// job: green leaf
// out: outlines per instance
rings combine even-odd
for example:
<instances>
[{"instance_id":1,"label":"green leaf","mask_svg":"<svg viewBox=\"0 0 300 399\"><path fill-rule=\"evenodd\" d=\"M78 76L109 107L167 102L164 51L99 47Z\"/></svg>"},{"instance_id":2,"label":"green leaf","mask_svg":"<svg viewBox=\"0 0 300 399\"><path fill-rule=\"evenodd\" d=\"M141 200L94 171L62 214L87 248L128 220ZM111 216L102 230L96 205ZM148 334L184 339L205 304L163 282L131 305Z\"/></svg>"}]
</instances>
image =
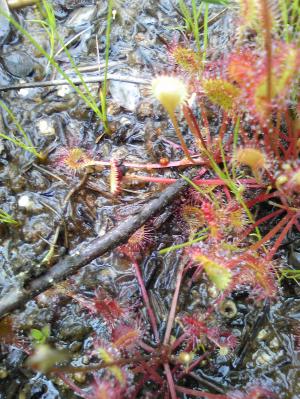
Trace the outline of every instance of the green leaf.
<instances>
[{"instance_id":1,"label":"green leaf","mask_svg":"<svg viewBox=\"0 0 300 399\"><path fill-rule=\"evenodd\" d=\"M201 1L208 4L223 5L227 5L229 4L229 0L203 0Z\"/></svg>"},{"instance_id":2,"label":"green leaf","mask_svg":"<svg viewBox=\"0 0 300 399\"><path fill-rule=\"evenodd\" d=\"M42 343L45 339L44 335L41 330L35 329L31 329L30 334L31 338L38 343Z\"/></svg>"}]
</instances>

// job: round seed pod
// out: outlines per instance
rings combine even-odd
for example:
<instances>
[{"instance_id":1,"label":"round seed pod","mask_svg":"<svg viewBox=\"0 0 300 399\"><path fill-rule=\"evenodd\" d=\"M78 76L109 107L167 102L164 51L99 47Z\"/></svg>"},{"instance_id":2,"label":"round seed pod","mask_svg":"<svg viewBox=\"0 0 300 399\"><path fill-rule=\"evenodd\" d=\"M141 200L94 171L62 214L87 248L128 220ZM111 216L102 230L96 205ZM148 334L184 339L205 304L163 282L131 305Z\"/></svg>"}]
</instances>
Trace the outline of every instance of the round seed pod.
<instances>
[{"instance_id":1,"label":"round seed pod","mask_svg":"<svg viewBox=\"0 0 300 399\"><path fill-rule=\"evenodd\" d=\"M237 313L237 308L235 302L234 302L231 300L227 299L221 303L219 310L222 316L227 317L225 318L231 319L235 317Z\"/></svg>"}]
</instances>

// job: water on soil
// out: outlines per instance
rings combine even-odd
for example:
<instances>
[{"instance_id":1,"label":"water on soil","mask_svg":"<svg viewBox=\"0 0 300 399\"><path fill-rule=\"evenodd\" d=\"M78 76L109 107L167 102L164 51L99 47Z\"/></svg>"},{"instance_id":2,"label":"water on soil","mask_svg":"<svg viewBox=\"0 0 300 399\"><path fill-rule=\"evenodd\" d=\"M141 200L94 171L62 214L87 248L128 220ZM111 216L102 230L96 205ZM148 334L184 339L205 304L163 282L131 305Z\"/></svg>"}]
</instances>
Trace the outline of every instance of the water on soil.
<instances>
[{"instance_id":1,"label":"water on soil","mask_svg":"<svg viewBox=\"0 0 300 399\"><path fill-rule=\"evenodd\" d=\"M12 288L16 288L46 270L50 266L40 264L47 254L57 226L64 220L58 240L53 262L66 253L70 253L83 242L106 233L111 227L135 212L164 187L153 184L127 183L121 197L115 198L109 194L108 170L90 172L87 183L71 198L64 208L64 200L68 193L82 178L81 174L68 171L61 163L62 155L66 150L78 146L99 160L119 159L134 162L158 162L163 156L178 160L178 155L167 139L176 141L176 137L169 121L162 109L151 98L146 86L112 81L109 83L108 112L112 137L104 136L96 142L103 132L103 125L68 86L23 89L1 92L1 98L14 113L36 147L49 152L46 164L38 163L31 154L6 141L0 141L0 206L18 221L19 225L0 225L0 287L2 297ZM300 305L297 288L289 287L288 292L277 304L259 309L244 301L242 297L232 298L238 311L232 319L220 315L218 322L233 329L241 342L241 349L230 360L217 357L199 367L197 373L204 381L213 383L226 391L245 387L250 382L269 387L283 399L300 398L299 359L294 340L300 318ZM179 37L178 26L182 25L182 18L171 0L116 1L116 17L112 25L109 72L146 79L169 70L167 51L162 41L171 43ZM63 293L53 296L42 293L37 300L31 301L17 315L18 334L22 335L25 348L31 328L40 329L49 323L51 330L50 340L58 348L67 349L78 357L78 364L84 364L83 353L88 346L93 331L105 335L105 327L101 321L97 323L85 313L71 297ZM66 42L82 32L68 47L78 66L90 66L96 63L96 36L98 40L100 61L104 61L106 16L107 8L106 2L66 0L53 0L60 37ZM164 256L156 256L156 249L185 241L172 213L166 213L166 221L156 233L152 249L142 261L144 276L151 300L163 332L173 292L177 267L182 260L179 253L174 252ZM58 380L32 371L23 364L27 353L16 344L3 346L0 361L0 398L33 398L52 399L77 397ZM109 292L133 303L139 300L139 291L130 263L116 252L97 259L71 279L70 285L75 292L90 296L98 287L105 287ZM60 79L27 40L22 40L20 34L12 29L1 41L0 86L29 81ZM209 27L210 45L216 57L231 46L231 14L227 11ZM203 280L181 290L179 311L199 309L209 302L209 285ZM42 27L37 22L25 25L44 48L49 49L48 39ZM36 19L33 6L14 13L20 22ZM4 111L0 115L0 130L15 132L15 126ZM56 57L64 71L71 67L63 51ZM179 177L179 171L170 169L159 173L165 177ZM184 383L188 386L203 389L208 385L191 380ZM97 97L98 85L94 84L89 87ZM216 6L211 15L219 13L223 7ZM98 72L94 71L85 76L96 76Z\"/></svg>"}]
</instances>

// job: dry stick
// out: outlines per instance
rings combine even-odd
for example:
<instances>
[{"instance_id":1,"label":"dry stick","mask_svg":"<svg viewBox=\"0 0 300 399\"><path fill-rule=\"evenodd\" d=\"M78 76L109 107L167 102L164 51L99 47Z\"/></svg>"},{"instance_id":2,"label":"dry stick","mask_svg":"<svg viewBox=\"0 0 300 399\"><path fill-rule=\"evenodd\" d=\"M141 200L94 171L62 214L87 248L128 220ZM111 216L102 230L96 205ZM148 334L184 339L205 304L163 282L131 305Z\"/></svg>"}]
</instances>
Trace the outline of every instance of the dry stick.
<instances>
[{"instance_id":1,"label":"dry stick","mask_svg":"<svg viewBox=\"0 0 300 399\"><path fill-rule=\"evenodd\" d=\"M144 224L150 218L172 202L179 194L182 190L188 186L188 181L181 179L173 185L168 187L160 194L158 198L154 199L145 207L141 210L140 214L132 216L110 231L103 236L82 244L80 249L75 250L73 255L67 256L52 267L48 272L33 280L24 288L14 288L0 300L0 318L9 312L25 305L28 301L57 283L76 273L79 269L88 264L93 260L109 251L126 242L131 235Z\"/></svg>"},{"instance_id":2,"label":"dry stick","mask_svg":"<svg viewBox=\"0 0 300 399\"><path fill-rule=\"evenodd\" d=\"M80 182L70 189L63 202L61 215L61 219L58 224L55 230L55 232L53 238L51 242L49 251L43 259L41 263L49 265L54 255L55 249L59 236L62 227L64 223L64 220L65 216L69 203L69 201L74 194L76 192L81 189L84 184L86 181L88 176L88 172L85 172L84 177L83 175L82 179L79 181Z\"/></svg>"},{"instance_id":3,"label":"dry stick","mask_svg":"<svg viewBox=\"0 0 300 399\"><path fill-rule=\"evenodd\" d=\"M29 88L46 87L51 86L68 85L67 81L63 79L58 79L60 80L56 80L37 82L32 82L12 85L6 86L0 86L0 91L10 90L15 89ZM110 80L118 81L137 84L146 85L150 84L149 80L139 78L122 76L120 75L108 74L107 79ZM85 83L96 83L104 81L104 76L97 76L95 77L86 77L84 80ZM81 85L83 81L78 78L72 80L74 85Z\"/></svg>"}]
</instances>

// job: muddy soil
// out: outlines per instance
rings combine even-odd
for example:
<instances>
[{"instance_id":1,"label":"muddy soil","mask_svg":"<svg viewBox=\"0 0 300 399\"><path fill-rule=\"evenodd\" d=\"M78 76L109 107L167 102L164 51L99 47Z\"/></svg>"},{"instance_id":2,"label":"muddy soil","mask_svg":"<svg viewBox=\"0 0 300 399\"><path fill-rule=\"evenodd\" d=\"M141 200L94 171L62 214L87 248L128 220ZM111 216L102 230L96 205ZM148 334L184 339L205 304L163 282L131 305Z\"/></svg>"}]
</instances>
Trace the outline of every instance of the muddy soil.
<instances>
[{"instance_id":1,"label":"muddy soil","mask_svg":"<svg viewBox=\"0 0 300 399\"><path fill-rule=\"evenodd\" d=\"M111 136L103 135L103 125L69 86L34 87L0 92L1 98L14 113L37 149L49 152L47 161L41 164L29 153L4 140L0 140L0 206L18 221L18 225L0 225L0 292L2 297L12 288L17 288L44 271L59 259L92 238L103 235L120 221L137 212L154 196L163 189L163 185L135 181L125 183L122 195L117 197L110 194L108 170L90 170L86 181L65 205L65 198L83 177L82 172L70 171L63 162L65 154L75 147L84 148L91 158L108 161L113 158L130 162L159 162L162 158L179 159L178 152L169 142L177 140L173 129L163 110L152 98L146 85L110 80L109 84L108 111ZM58 348L65 349L77 356L77 365L84 362L84 353L94 333L106 332L102 322L90 317L66 291L90 296L100 287L130 303L141 301L134 273L128 260L116 251L97 259L84 268L54 295L45 293L26 304L24 308L16 313L16 332L19 341L2 347L0 362L0 398L41 398L46 399L78 397L57 378L31 371L24 363L32 329L41 329L48 324L50 328L50 342ZM243 297L232 298L238 310L232 319L219 315L219 323L233 329L241 344L230 359L217 356L197 369L198 380L187 380L186 386L204 389L211 383L218 392L243 388L249 383L255 383L272 389L282 399L296 399L300 397L299 358L294 339L300 319L299 287L291 286L275 305L265 303L262 308L246 302ZM109 62L109 73L136 78L150 79L156 74L171 71L165 44L181 39L179 27L184 24L174 1L117 0L115 5L116 13L112 26ZM81 33L68 47L78 67L93 66L97 63L97 48L103 73L107 3L90 0L55 0L53 4L60 36L65 43ZM178 266L182 260L180 252L157 256L157 250L186 240L176 218L176 213L169 209L163 212L162 222L152 238L152 243L146 257L140 259L147 287L162 333L170 306ZM12 29L3 40L1 52L0 75L0 86L61 78L36 51L28 40L23 40L18 32ZM227 10L209 26L210 56L215 57L231 48L231 27L233 15ZM210 288L207 281L200 281L181 291L179 311L198 309L210 300ZM39 23L27 23L27 28L44 48L49 49L48 37ZM27 7L13 14L21 22L36 19L34 7ZM58 226L60 227L54 255L49 264L43 263ZM0 130L15 131L15 125L3 111L0 115ZM172 168L154 174L165 177L177 178L182 171ZM64 70L70 70L69 61L62 51L56 58ZM211 6L211 16L217 15L224 7ZM91 84L90 89L98 96L99 84ZM97 71L83 72L84 76L97 76ZM85 376L78 376L78 383L85 384Z\"/></svg>"}]
</instances>

